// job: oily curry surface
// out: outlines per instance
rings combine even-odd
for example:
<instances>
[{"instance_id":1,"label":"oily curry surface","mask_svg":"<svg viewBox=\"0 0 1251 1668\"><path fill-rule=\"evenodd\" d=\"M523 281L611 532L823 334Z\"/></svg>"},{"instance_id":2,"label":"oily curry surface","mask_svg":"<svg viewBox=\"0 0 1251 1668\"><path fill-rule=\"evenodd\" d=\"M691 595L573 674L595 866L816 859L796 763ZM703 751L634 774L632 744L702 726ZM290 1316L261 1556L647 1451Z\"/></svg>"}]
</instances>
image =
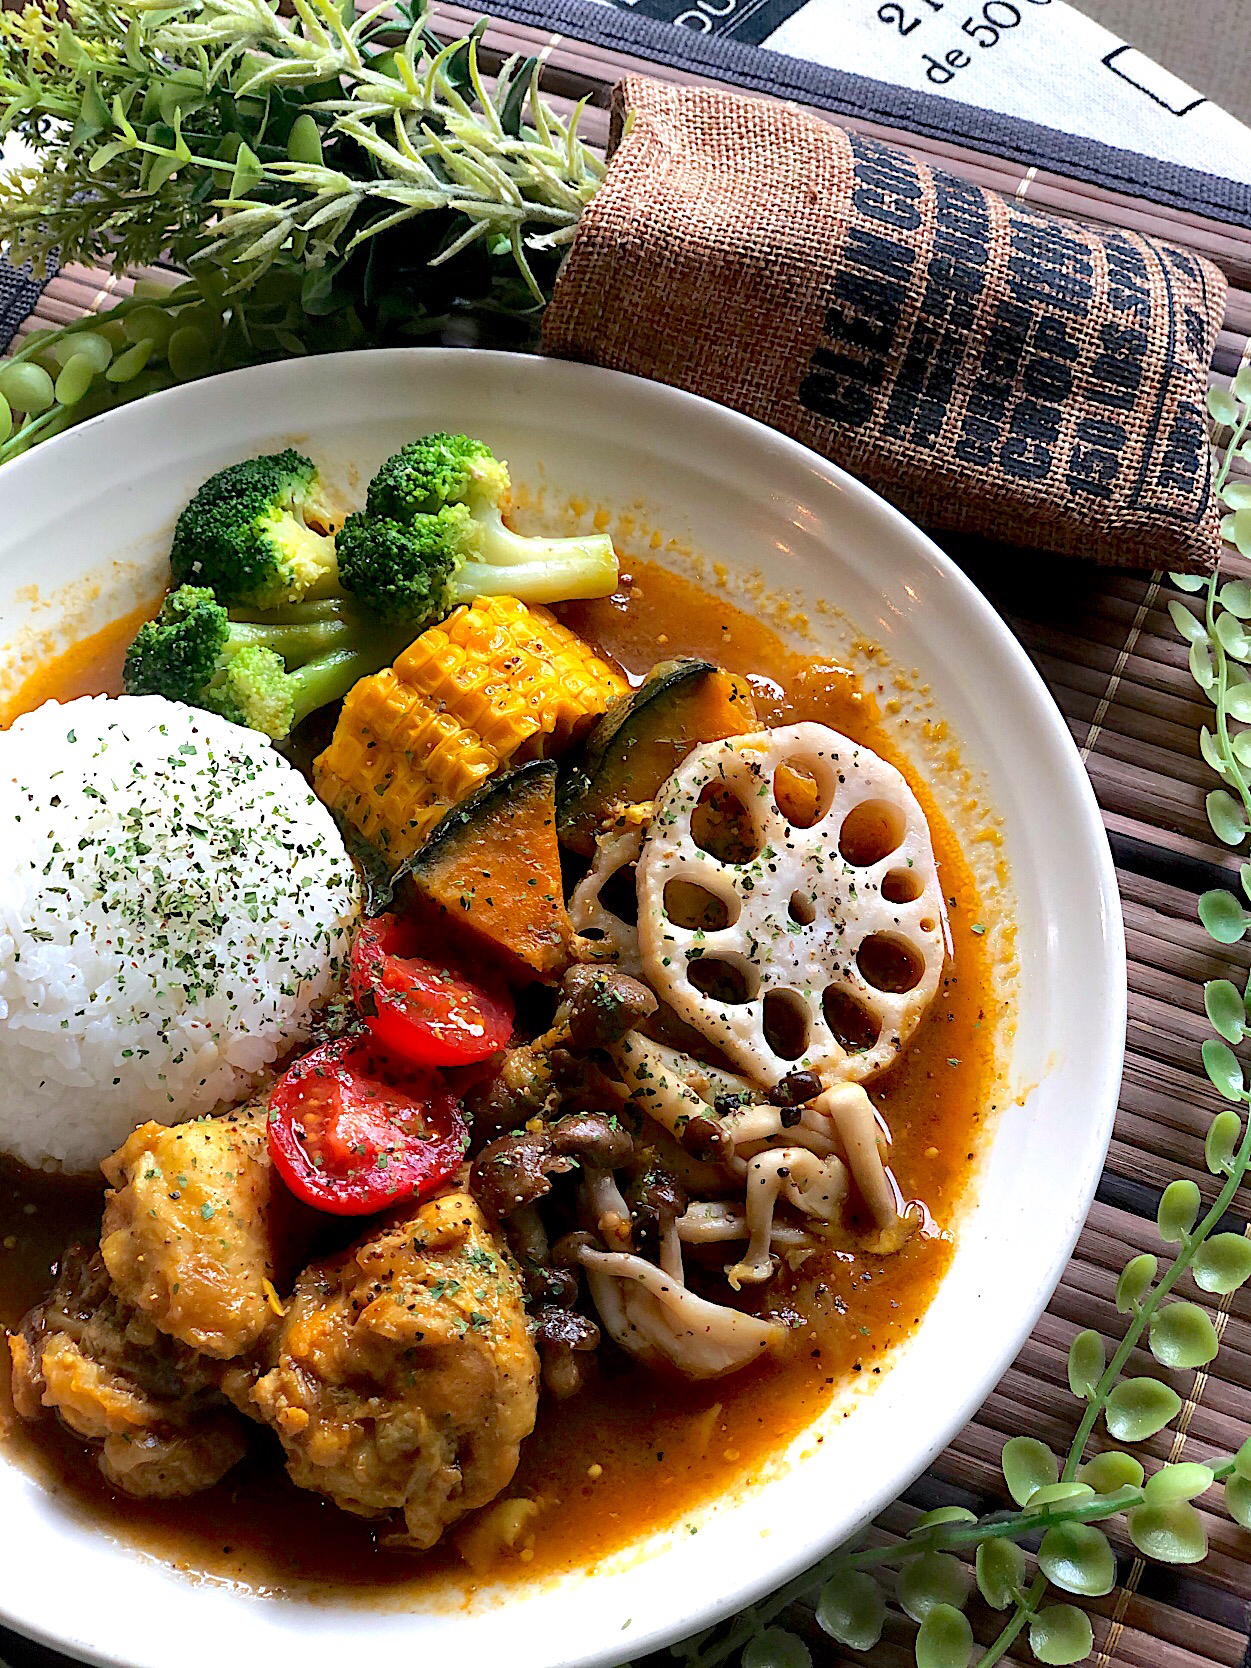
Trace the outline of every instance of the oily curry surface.
<instances>
[{"instance_id":1,"label":"oily curry surface","mask_svg":"<svg viewBox=\"0 0 1251 1668\"><path fill-rule=\"evenodd\" d=\"M947 1265L960 1201L995 1101L999 1023L973 875L923 783L907 772L930 820L955 948L939 994L902 1059L873 1085L893 1135L890 1164L905 1197L922 1203L924 1228L895 1256L814 1255L788 1280L787 1301L798 1321L790 1354L719 1382L689 1383L610 1360L580 1395L564 1403L545 1399L509 1494L539 1501L531 1547L487 1559L474 1573L486 1580L583 1566L647 1531L679 1523L698 1504L762 1470L848 1381L872 1382L888 1354L919 1322ZM270 1589L309 1583L416 1596L462 1565L451 1539L420 1560L379 1546L376 1530L287 1483L276 1446L257 1438L255 1455L213 1490L182 1502L136 1501L113 1496L73 1439L50 1418L30 1427L15 1419L8 1397L6 1350L0 1408L8 1448L104 1527L181 1567ZM770 725L819 720L903 764L880 722L875 697L840 667L791 652L767 626L665 569L639 561L613 598L562 608L566 622L638 680L656 660L681 654L705 656L749 677L760 718ZM11 1168L0 1171L0 1322L11 1325L48 1290L51 1267L69 1241L98 1234L100 1192ZM15 700L9 718L43 700L119 690L122 654L136 621L128 617L41 669Z\"/></svg>"}]
</instances>

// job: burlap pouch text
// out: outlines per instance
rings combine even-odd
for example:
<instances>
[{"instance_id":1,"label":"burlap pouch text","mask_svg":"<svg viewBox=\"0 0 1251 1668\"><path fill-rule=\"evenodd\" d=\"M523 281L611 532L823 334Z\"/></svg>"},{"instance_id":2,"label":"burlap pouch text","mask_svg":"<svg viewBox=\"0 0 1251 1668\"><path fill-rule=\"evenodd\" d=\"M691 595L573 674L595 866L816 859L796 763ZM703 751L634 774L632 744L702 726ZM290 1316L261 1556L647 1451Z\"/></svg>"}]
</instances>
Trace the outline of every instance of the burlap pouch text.
<instances>
[{"instance_id":1,"label":"burlap pouch text","mask_svg":"<svg viewBox=\"0 0 1251 1668\"><path fill-rule=\"evenodd\" d=\"M607 175L580 224L544 321L543 349L670 383L740 410L794 436L859 476L922 524L1129 566L1205 570L1220 549L1205 419L1206 374L1224 309L1225 277L1206 260L1148 237L1061 220L932 168L906 152L771 102L629 77L615 90L614 149Z\"/></svg>"}]
</instances>

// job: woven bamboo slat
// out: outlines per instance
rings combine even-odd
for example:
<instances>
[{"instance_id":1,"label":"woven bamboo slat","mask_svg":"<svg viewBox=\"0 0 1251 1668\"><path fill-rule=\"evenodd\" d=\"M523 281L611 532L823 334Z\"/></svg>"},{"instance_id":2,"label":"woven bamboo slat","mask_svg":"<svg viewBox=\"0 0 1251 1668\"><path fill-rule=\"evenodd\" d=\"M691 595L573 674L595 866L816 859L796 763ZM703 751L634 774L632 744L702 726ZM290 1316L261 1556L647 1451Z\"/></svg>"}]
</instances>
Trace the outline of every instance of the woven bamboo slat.
<instances>
[{"instance_id":1,"label":"woven bamboo slat","mask_svg":"<svg viewBox=\"0 0 1251 1668\"><path fill-rule=\"evenodd\" d=\"M1186 653L1166 612L1172 591L1165 575L1113 573L1047 558L963 545L949 546L1003 613L1045 679L1085 760L1118 861L1129 957L1129 1016L1126 1070L1116 1126L1100 1193L1063 1281L1030 1340L974 1420L874 1533L903 1534L921 1509L952 1502L988 1508L1005 1503L998 1458L1006 1436L1027 1432L1065 1449L1077 1419L1065 1376L1068 1341L1085 1326L1115 1341L1123 1327L1111 1300L1116 1274L1131 1249L1157 1249L1154 1213L1160 1190L1176 1176L1190 1176L1210 1199L1216 1189L1203 1164L1202 1136L1218 1102L1202 1071L1203 981L1220 976L1247 977L1251 952L1214 947L1195 918L1196 894L1236 870L1239 859L1213 840L1203 802L1213 782L1198 753L1198 732L1211 710L1189 676ZM1251 1661L1247 1607L1251 1578L1251 1540L1224 1517L1218 1489L1200 1503L1213 1548L1201 1570L1177 1572L1146 1565L1118 1540L1120 1586L1093 1607L1098 1668L1236 1668ZM897 141L967 178L1060 212L1168 237L1213 257L1232 280L1227 315L1213 362L1214 381L1225 382L1251 357L1251 233L946 142L852 117L847 125ZM1160 1458L1204 1458L1237 1445L1251 1427L1251 1295L1244 1293L1218 1308L1223 1350L1210 1373L1171 1375L1186 1407L1175 1428L1147 1447ZM586 136L603 141L608 88L622 73L640 69L682 83L698 78L615 51L502 22L487 28L487 54L534 53L543 58L545 86L560 99L589 98ZM68 266L48 285L27 327L54 324L109 305L132 281ZM800 1604L784 1617L805 1636L820 1666L865 1660L834 1649ZM908 1668L912 1627L894 1618L872 1660L875 1668ZM464 32L474 14L442 2L431 11L436 28L447 36ZM975 1605L971 1611L980 1639L993 1636L995 1619ZM1230 1226L1245 1231L1248 1201L1242 1199ZM1021 1643L1004 1661L1025 1664L1030 1655ZM1231 556L1229 572L1246 577L1251 565Z\"/></svg>"}]
</instances>

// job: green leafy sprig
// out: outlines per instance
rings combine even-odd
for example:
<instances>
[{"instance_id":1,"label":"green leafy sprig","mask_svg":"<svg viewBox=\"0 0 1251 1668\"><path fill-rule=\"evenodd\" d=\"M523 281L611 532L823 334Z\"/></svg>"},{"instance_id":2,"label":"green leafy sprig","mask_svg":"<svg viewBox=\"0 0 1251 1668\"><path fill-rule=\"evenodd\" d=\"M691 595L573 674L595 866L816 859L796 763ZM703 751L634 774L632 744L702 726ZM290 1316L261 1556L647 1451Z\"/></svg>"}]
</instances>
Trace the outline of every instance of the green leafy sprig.
<instances>
[{"instance_id":1,"label":"green leafy sprig","mask_svg":"<svg viewBox=\"0 0 1251 1668\"><path fill-rule=\"evenodd\" d=\"M886 1625L889 1575L895 1604L917 1627L913 1645L918 1668L993 1668L1024 1634L1035 1661L1049 1666L1082 1663L1093 1649L1093 1627L1085 1610L1068 1599L1098 1598L1114 1590L1118 1570L1112 1545L1100 1525L1120 1520L1133 1547L1145 1558L1176 1565L1198 1563L1207 1553L1206 1527L1195 1502L1220 1483L1230 1518L1251 1530L1251 1437L1237 1453L1205 1462L1164 1463L1151 1473L1131 1448L1166 1431L1184 1407L1178 1392L1160 1378L1125 1374L1132 1356L1143 1343L1160 1366L1173 1371L1206 1369L1217 1356L1220 1336L1208 1310L1176 1291L1188 1283L1202 1295L1226 1300L1251 1279L1251 1239L1221 1227L1251 1170L1251 1091L1234 1048L1251 1034L1251 984L1220 978L1205 985L1205 1009L1216 1034L1201 1046L1205 1073L1228 1104L1211 1120L1204 1143L1205 1166L1221 1185L1206 1211L1196 1182L1176 1179L1163 1191L1156 1219L1161 1239L1175 1250L1165 1266L1151 1252L1133 1255L1119 1274L1114 1300L1127 1325L1110 1358L1100 1334L1086 1329L1073 1338L1068 1357L1069 1389L1085 1406L1063 1457L1032 1437L1012 1437L1000 1456L1005 1486L1017 1509L983 1515L952 1506L923 1514L904 1538L835 1552L805 1574L738 1617L674 1648L686 1668L714 1668L738 1656L744 1668L812 1668L808 1645L779 1621L793 1603L811 1605L819 1628L849 1650L873 1651ZM1190 671L1214 707L1214 723L1201 731L1202 754L1223 784L1207 796L1207 815L1217 838L1231 847L1243 846L1251 828L1251 583L1172 574L1179 589L1202 605L1170 600L1169 613L1190 647ZM1235 459L1251 460L1251 367L1208 398L1212 422L1230 435L1214 466L1214 488L1224 508L1222 534L1242 555L1251 557L1251 485L1230 480ZM1201 922L1216 942L1230 946L1251 935L1251 866L1240 867L1241 898L1226 889L1206 892L1198 903ZM975 1590L1004 1620L994 1640L979 1648L965 1610ZM1097 1433L1113 1444L1087 1457Z\"/></svg>"},{"instance_id":2,"label":"green leafy sprig","mask_svg":"<svg viewBox=\"0 0 1251 1668\"><path fill-rule=\"evenodd\" d=\"M261 0L187 0L161 7L144 0L70 0L62 18L55 0L32 0L20 11L0 10L0 135L19 134L34 150L34 161L0 179L0 240L15 263L60 257L114 268L171 265L186 279L104 315L41 334L0 366L0 462L110 404L202 375L278 357L423 340L463 315L515 346L531 342L566 243L603 175L604 163L578 136L581 104L565 119L540 98L537 61L510 57L489 84L480 61L481 23L467 38L444 45L428 30L420 4L356 14L349 0L298 0L290 17Z\"/></svg>"},{"instance_id":3,"label":"green leafy sprig","mask_svg":"<svg viewBox=\"0 0 1251 1668\"><path fill-rule=\"evenodd\" d=\"M584 99L567 122L539 98L537 61L510 58L489 88L478 63L484 19L468 38L443 45L427 30L421 10L403 10L400 35L387 5L359 15L328 0L298 0L289 18L259 0L192 0L160 9L144 0L70 0L66 22L57 18L55 0L29 0L23 11L0 14L0 133L20 133L38 152L37 163L6 180L0 200L0 232L18 260L47 257L150 264L169 251L180 265L206 257L230 272L232 287L240 290L277 262L306 274L340 261L382 233L431 215L442 216L437 244L422 251L438 267L482 241L521 279L538 307L549 294L551 271L536 274L531 256L568 240L605 167L576 134Z\"/></svg>"}]
</instances>

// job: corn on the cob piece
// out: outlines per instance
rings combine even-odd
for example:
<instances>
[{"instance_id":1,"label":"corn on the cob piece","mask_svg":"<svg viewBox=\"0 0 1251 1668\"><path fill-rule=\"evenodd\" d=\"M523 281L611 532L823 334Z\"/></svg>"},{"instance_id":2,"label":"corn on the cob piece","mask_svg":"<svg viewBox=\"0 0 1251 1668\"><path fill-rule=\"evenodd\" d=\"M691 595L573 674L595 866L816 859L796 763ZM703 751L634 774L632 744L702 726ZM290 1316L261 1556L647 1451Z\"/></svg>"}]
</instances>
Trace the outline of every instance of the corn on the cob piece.
<instances>
[{"instance_id":1,"label":"corn on the cob piece","mask_svg":"<svg viewBox=\"0 0 1251 1668\"><path fill-rule=\"evenodd\" d=\"M314 764L314 785L324 802L397 863L416 850L441 816L502 765L518 755L532 757L565 744L627 688L624 679L548 612L506 597L478 598L417 638L391 668L360 681L347 696L331 743Z\"/></svg>"},{"instance_id":2,"label":"corn on the cob piece","mask_svg":"<svg viewBox=\"0 0 1251 1668\"><path fill-rule=\"evenodd\" d=\"M503 761L533 735L551 737L552 746L565 746L575 728L627 689L621 677L544 608L531 608L511 597L479 598L420 636L395 662L398 675L473 727Z\"/></svg>"},{"instance_id":3,"label":"corn on the cob piece","mask_svg":"<svg viewBox=\"0 0 1251 1668\"><path fill-rule=\"evenodd\" d=\"M403 683L390 668L359 681L346 698L331 744L315 762L314 781L319 797L374 845L399 861L417 846L450 805L459 802L498 767L495 755L450 713L440 711L421 692Z\"/></svg>"}]
</instances>

